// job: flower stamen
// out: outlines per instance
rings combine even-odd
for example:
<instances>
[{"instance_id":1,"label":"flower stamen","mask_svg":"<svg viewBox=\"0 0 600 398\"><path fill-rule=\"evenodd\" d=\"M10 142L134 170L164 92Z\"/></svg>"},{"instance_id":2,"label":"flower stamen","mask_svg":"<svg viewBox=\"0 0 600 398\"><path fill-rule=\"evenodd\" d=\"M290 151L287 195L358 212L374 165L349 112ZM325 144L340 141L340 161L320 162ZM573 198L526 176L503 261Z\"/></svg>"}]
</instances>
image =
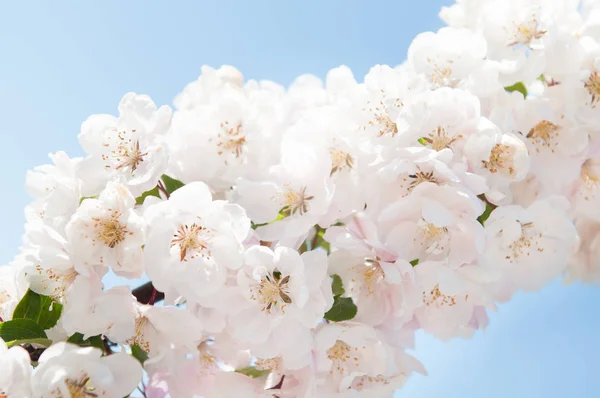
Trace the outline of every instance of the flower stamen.
<instances>
[{"instance_id":1,"label":"flower stamen","mask_svg":"<svg viewBox=\"0 0 600 398\"><path fill-rule=\"evenodd\" d=\"M306 193L306 186L302 187L299 191L295 191L290 188L292 187L286 186L286 190L283 194L283 198L282 202L283 208L281 209L282 213L288 216L298 213L303 216L309 209L308 202L314 199L314 196L308 196Z\"/></svg>"},{"instance_id":2,"label":"flower stamen","mask_svg":"<svg viewBox=\"0 0 600 398\"><path fill-rule=\"evenodd\" d=\"M92 219L94 222L94 227L96 231L97 238L110 248L115 248L119 243L123 242L128 234L131 234L125 225L122 225L120 221L121 213L116 210L109 209L111 215L107 218L103 219L97 217Z\"/></svg>"},{"instance_id":3,"label":"flower stamen","mask_svg":"<svg viewBox=\"0 0 600 398\"><path fill-rule=\"evenodd\" d=\"M191 225L181 225L171 241L170 248L177 246L179 247L180 259L181 262L187 261L186 257L190 254L189 258L194 259L199 255L202 257L210 257L211 254L208 245L213 236L210 230L201 225L195 223Z\"/></svg>"},{"instance_id":4,"label":"flower stamen","mask_svg":"<svg viewBox=\"0 0 600 398\"><path fill-rule=\"evenodd\" d=\"M510 175L514 174L515 172L513 165L513 158L515 150L511 147L507 145L501 144L495 144L491 151L490 156L488 161L482 161L484 167L488 169L492 173L496 173L500 170L504 169L508 170Z\"/></svg>"},{"instance_id":5,"label":"flower stamen","mask_svg":"<svg viewBox=\"0 0 600 398\"><path fill-rule=\"evenodd\" d=\"M332 160L332 168L330 174L330 176L347 168L352 170L355 161L353 157L348 153L342 150L334 148L330 148L330 152Z\"/></svg>"},{"instance_id":6,"label":"flower stamen","mask_svg":"<svg viewBox=\"0 0 600 398\"><path fill-rule=\"evenodd\" d=\"M218 134L219 142L217 143L218 149L217 153L221 155L225 152L229 152L237 158L239 158L241 155L246 142L246 137L242 133L242 124L238 123L236 127L230 127L228 122L226 121L220 125L223 130L223 134Z\"/></svg>"},{"instance_id":7,"label":"flower stamen","mask_svg":"<svg viewBox=\"0 0 600 398\"><path fill-rule=\"evenodd\" d=\"M549 148L554 153L557 145L555 140L559 135L561 127L547 120L543 120L539 122L531 129L527 135L527 138L531 139L536 148L539 153L540 150L540 146Z\"/></svg>"},{"instance_id":8,"label":"flower stamen","mask_svg":"<svg viewBox=\"0 0 600 398\"><path fill-rule=\"evenodd\" d=\"M600 74L595 69L590 75L588 79L584 81L584 86L588 91L591 96L591 104L594 108L600 100Z\"/></svg>"},{"instance_id":9,"label":"flower stamen","mask_svg":"<svg viewBox=\"0 0 600 398\"><path fill-rule=\"evenodd\" d=\"M462 135L458 135L454 137L450 137L446 131L443 127L439 126L431 133L426 137L422 137L422 140L430 144L432 149L436 151L440 151L446 148L450 148L451 144L458 139L462 138Z\"/></svg>"},{"instance_id":10,"label":"flower stamen","mask_svg":"<svg viewBox=\"0 0 600 398\"><path fill-rule=\"evenodd\" d=\"M261 311L265 311L270 314L272 307L280 305L280 301L284 303L280 307L282 311L287 304L292 303L292 299L289 296L289 289L288 285L291 277L288 275L282 278L280 273L267 273L258 286L253 289L251 298L260 302L263 306Z\"/></svg>"}]
</instances>

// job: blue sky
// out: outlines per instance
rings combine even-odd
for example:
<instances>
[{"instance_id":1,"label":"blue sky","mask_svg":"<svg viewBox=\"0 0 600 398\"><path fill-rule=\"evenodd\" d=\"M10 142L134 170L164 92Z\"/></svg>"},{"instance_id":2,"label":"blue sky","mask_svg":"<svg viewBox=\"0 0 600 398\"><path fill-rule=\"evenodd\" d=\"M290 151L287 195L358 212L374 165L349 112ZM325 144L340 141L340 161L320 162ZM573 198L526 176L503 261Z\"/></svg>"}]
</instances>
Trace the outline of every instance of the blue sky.
<instances>
[{"instance_id":1,"label":"blue sky","mask_svg":"<svg viewBox=\"0 0 600 398\"><path fill-rule=\"evenodd\" d=\"M198 76L201 65L231 64L240 69L247 78L269 79L286 85L303 72L323 77L329 68L347 64L360 78L376 63L395 65L403 61L410 41L419 32L440 28L437 11L451 0L397 1L307 0L301 2L256 0L206 1L145 1L141 0L65 1L40 1L4 2L0 7L0 140L2 180L0 215L0 264L7 263L16 253L24 223L22 209L29 199L24 190L25 170L47 162L47 153L64 150L73 156L82 155L76 139L81 122L94 113L114 113L121 96L128 91L150 94L158 104L168 104L183 87ZM403 398L600 397L600 309L600 289L577 284L567 287L557 281L541 292L517 295L514 300L491 315L491 327L471 339L443 343L424 335L418 335L416 356L428 367L429 377L414 377L397 396Z\"/></svg>"}]
</instances>

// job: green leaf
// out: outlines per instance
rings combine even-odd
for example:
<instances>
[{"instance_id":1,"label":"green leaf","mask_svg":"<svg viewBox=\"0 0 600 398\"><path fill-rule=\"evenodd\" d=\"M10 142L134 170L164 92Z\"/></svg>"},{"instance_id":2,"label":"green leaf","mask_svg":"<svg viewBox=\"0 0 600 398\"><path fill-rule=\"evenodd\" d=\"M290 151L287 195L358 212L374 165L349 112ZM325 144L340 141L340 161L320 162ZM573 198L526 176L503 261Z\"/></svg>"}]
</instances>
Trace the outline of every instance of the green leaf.
<instances>
[{"instance_id":1,"label":"green leaf","mask_svg":"<svg viewBox=\"0 0 600 398\"><path fill-rule=\"evenodd\" d=\"M45 338L36 338L34 339L28 339L14 340L6 343L7 347L9 348L13 346L19 345L30 344L40 345L45 347L49 347L52 343L52 340Z\"/></svg>"},{"instance_id":2,"label":"green leaf","mask_svg":"<svg viewBox=\"0 0 600 398\"><path fill-rule=\"evenodd\" d=\"M160 198L161 198L160 195L158 186L156 186L156 187L143 193L140 197L136 198L136 204L140 205L143 204L145 199L149 196L154 196Z\"/></svg>"},{"instance_id":3,"label":"green leaf","mask_svg":"<svg viewBox=\"0 0 600 398\"><path fill-rule=\"evenodd\" d=\"M494 206L488 203L486 203L486 207L484 211L477 219L480 223L482 225L483 225L495 208Z\"/></svg>"},{"instance_id":4,"label":"green leaf","mask_svg":"<svg viewBox=\"0 0 600 398\"><path fill-rule=\"evenodd\" d=\"M137 345L133 345L131 346L132 356L134 357L143 365L146 360L148 359L148 355L142 348Z\"/></svg>"},{"instance_id":5,"label":"green leaf","mask_svg":"<svg viewBox=\"0 0 600 398\"><path fill-rule=\"evenodd\" d=\"M87 199L95 199L98 197L96 196L92 196L88 197L81 197L79 203L80 206L82 202Z\"/></svg>"},{"instance_id":6,"label":"green leaf","mask_svg":"<svg viewBox=\"0 0 600 398\"><path fill-rule=\"evenodd\" d=\"M477 219L482 226L484 226L485 221L489 218L490 215L497 206L494 205L490 203L486 200L484 195L479 195L478 197L485 202L486 206L484 211Z\"/></svg>"},{"instance_id":7,"label":"green leaf","mask_svg":"<svg viewBox=\"0 0 600 398\"><path fill-rule=\"evenodd\" d=\"M165 190L170 194L171 194L178 189L186 185L182 182L163 174L161 178L164 184Z\"/></svg>"},{"instance_id":8,"label":"green leaf","mask_svg":"<svg viewBox=\"0 0 600 398\"><path fill-rule=\"evenodd\" d=\"M525 98L526 98L528 94L527 90L525 86L522 82L518 82L514 84L515 85L505 87L505 90L508 92L512 92L516 91L520 92L523 96Z\"/></svg>"},{"instance_id":9,"label":"green leaf","mask_svg":"<svg viewBox=\"0 0 600 398\"><path fill-rule=\"evenodd\" d=\"M13 313L13 319L28 319L34 321L43 329L49 329L55 326L59 319L62 311L62 305L47 296L40 295L29 289L16 307Z\"/></svg>"},{"instance_id":10,"label":"green leaf","mask_svg":"<svg viewBox=\"0 0 600 398\"><path fill-rule=\"evenodd\" d=\"M340 276L336 274L332 274L334 275L331 275L332 281L332 290L334 297L343 295L345 292L345 290L343 286L343 282Z\"/></svg>"},{"instance_id":11,"label":"green leaf","mask_svg":"<svg viewBox=\"0 0 600 398\"><path fill-rule=\"evenodd\" d=\"M79 333L75 333L66 341L70 343L76 344L82 347L95 347L100 349L104 352L105 346L104 348L104 343L100 335L92 336L85 340L83 338L83 334Z\"/></svg>"},{"instance_id":12,"label":"green leaf","mask_svg":"<svg viewBox=\"0 0 600 398\"><path fill-rule=\"evenodd\" d=\"M325 319L331 321L338 322L352 319L357 313L357 307L353 302L351 298L347 298L336 296L334 299L334 303L332 307L324 316Z\"/></svg>"},{"instance_id":13,"label":"green leaf","mask_svg":"<svg viewBox=\"0 0 600 398\"><path fill-rule=\"evenodd\" d=\"M270 373L270 370L265 370L257 369L257 368L253 366L250 366L240 369L234 371L241 374L243 374L252 378L258 378L266 375Z\"/></svg>"},{"instance_id":14,"label":"green leaf","mask_svg":"<svg viewBox=\"0 0 600 398\"><path fill-rule=\"evenodd\" d=\"M426 138L422 137L418 139L418 142L422 145L427 146L428 144L428 142L424 139Z\"/></svg>"},{"instance_id":15,"label":"green leaf","mask_svg":"<svg viewBox=\"0 0 600 398\"><path fill-rule=\"evenodd\" d=\"M414 267L419 264L419 259L415 259L411 261L410 260L410 264Z\"/></svg>"},{"instance_id":16,"label":"green leaf","mask_svg":"<svg viewBox=\"0 0 600 398\"><path fill-rule=\"evenodd\" d=\"M0 324L0 338L8 342L17 340L34 339L40 338L45 339L47 338L45 331L35 322L29 319L15 319L1 323Z\"/></svg>"}]
</instances>

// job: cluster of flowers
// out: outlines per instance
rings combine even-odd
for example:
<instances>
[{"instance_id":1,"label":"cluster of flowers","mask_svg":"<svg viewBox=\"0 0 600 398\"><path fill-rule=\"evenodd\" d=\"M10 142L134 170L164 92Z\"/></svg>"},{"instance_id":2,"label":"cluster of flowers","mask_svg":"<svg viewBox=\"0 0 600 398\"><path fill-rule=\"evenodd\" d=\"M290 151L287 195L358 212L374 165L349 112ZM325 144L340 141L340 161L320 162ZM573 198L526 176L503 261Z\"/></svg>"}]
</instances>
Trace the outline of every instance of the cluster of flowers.
<instances>
[{"instance_id":1,"label":"cluster of flowers","mask_svg":"<svg viewBox=\"0 0 600 398\"><path fill-rule=\"evenodd\" d=\"M418 35L409 47L407 62L395 68L377 65L358 83L346 66L330 70L324 84L316 76L302 75L287 89L268 81L246 81L234 67L202 68L202 74L174 100L175 112L166 106L157 107L148 96L129 93L119 102L119 116L93 115L83 123L79 140L87 156L70 159L63 151L50 156L54 164L38 167L27 175L27 188L35 199L26 209L27 221L22 250L11 265L0 269L0 346L0 397L123 397L141 382L148 397L390 397L413 372L426 372L419 362L404 351L413 347L415 330L421 329L441 339L468 337L487 324L486 312L519 290L535 291L557 277L600 282L600 4L597 0L462 0L440 12L448 27ZM129 279L147 277L152 284L144 298L127 285L104 288L103 278L110 274Z\"/></svg>"}]
</instances>

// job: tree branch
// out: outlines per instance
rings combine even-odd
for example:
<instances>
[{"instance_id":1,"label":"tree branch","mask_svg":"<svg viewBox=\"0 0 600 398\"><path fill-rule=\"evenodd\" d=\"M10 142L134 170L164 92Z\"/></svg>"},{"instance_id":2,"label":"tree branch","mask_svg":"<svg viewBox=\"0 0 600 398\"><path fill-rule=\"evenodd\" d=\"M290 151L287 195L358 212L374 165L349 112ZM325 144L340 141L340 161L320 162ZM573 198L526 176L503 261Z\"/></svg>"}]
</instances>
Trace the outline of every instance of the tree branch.
<instances>
[{"instance_id":1,"label":"tree branch","mask_svg":"<svg viewBox=\"0 0 600 398\"><path fill-rule=\"evenodd\" d=\"M136 297L137 301L143 304L152 304L156 302L164 300L164 293L157 291L154 287L150 281L136 288L131 293Z\"/></svg>"}]
</instances>

